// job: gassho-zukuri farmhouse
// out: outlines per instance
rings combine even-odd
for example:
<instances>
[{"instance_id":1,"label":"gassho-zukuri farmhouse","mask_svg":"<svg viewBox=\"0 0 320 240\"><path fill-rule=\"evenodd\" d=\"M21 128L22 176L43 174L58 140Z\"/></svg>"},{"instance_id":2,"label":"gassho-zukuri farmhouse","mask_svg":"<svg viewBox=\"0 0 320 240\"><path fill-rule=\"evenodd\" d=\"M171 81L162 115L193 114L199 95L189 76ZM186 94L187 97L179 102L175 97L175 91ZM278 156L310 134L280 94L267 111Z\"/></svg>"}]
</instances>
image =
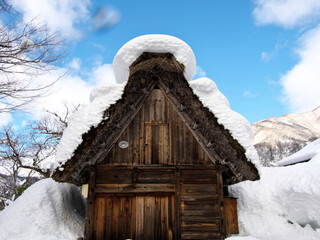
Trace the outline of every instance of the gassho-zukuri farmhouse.
<instances>
[{"instance_id":1,"label":"gassho-zukuri farmhouse","mask_svg":"<svg viewBox=\"0 0 320 240\"><path fill-rule=\"evenodd\" d=\"M52 178L57 181L82 185L84 190L88 189L84 240L121 239L149 240L180 239L223 239L230 234L236 234L238 230L236 199L228 197L228 186L242 181L259 179L258 164L258 156L251 142L251 124L240 115L230 109L228 100L219 91L213 81L207 78L192 80L196 64L195 57L191 48L183 41L174 37L165 35L146 35L131 40L120 49L114 59L113 66L118 85L95 88L90 96L91 103L74 114L59 144L55 162L52 167Z\"/></svg>"}]
</instances>

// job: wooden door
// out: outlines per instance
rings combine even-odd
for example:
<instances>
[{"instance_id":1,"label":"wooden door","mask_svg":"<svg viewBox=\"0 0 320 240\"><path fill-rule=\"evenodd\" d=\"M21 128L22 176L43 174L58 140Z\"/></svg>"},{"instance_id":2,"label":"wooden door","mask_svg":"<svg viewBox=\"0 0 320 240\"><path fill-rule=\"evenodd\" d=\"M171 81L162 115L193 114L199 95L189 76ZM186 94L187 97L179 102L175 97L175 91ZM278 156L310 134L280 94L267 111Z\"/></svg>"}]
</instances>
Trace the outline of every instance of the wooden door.
<instances>
[{"instance_id":1,"label":"wooden door","mask_svg":"<svg viewBox=\"0 0 320 240\"><path fill-rule=\"evenodd\" d=\"M109 195L96 197L95 202L94 227L94 240L116 239L157 240L174 239L174 194L164 195L157 195L137 196L133 196Z\"/></svg>"},{"instance_id":2,"label":"wooden door","mask_svg":"<svg viewBox=\"0 0 320 240\"><path fill-rule=\"evenodd\" d=\"M152 122L150 123L145 123L145 164L168 164L170 161L170 144L169 127L167 123L163 122Z\"/></svg>"}]
</instances>

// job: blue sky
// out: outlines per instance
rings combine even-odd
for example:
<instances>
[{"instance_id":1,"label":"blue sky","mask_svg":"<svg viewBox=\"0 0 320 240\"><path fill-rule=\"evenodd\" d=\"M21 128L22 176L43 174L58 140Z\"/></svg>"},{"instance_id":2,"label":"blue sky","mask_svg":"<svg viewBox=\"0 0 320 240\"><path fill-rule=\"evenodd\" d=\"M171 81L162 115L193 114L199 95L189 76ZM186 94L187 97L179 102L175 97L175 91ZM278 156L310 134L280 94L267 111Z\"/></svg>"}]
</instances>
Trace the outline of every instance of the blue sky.
<instances>
[{"instance_id":1,"label":"blue sky","mask_svg":"<svg viewBox=\"0 0 320 240\"><path fill-rule=\"evenodd\" d=\"M198 72L194 78L205 76L212 79L217 85L219 89L229 100L231 108L244 116L252 123L273 116L280 116L290 112L300 112L309 111L320 105L320 98L317 90L320 86L320 58L320 29L319 25L320 1L314 0L303 1L295 0L231 0L171 1L167 0L157 1L144 0L132 1L117 0L112 1L40 0L12 0L13 5L24 14L24 21L36 17L39 22L44 23L62 35L69 42L66 59L59 65L60 71L68 71L53 96L48 100L38 100L40 104L52 111L59 108L58 102L69 101L85 103L90 90L96 85L114 82L111 64L116 53L126 42L140 35L156 33L172 35L184 40L193 50L197 60ZM122 15L120 21L112 28L102 31L93 30L92 21L96 12L104 6L112 9ZM49 78L58 73L53 73Z\"/></svg>"}]
</instances>

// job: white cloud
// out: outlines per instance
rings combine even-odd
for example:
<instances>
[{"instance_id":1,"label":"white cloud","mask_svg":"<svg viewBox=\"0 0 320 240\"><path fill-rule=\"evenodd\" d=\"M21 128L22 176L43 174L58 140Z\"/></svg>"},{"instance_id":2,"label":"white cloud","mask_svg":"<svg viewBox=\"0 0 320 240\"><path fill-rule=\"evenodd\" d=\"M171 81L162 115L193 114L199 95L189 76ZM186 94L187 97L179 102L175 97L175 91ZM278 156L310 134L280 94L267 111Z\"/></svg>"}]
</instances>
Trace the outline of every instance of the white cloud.
<instances>
[{"instance_id":1,"label":"white cloud","mask_svg":"<svg viewBox=\"0 0 320 240\"><path fill-rule=\"evenodd\" d=\"M295 50L299 58L299 62L294 67L281 77L280 84L283 88L282 92L283 94L282 98L284 103L294 112L300 112L309 111L320 105L320 96L319 92L320 86L320 25L320 0L254 0L256 6L253 12L255 20L258 25L274 24L286 28L299 27L303 26L309 28L312 26L317 26L313 29L308 31L299 38L299 45ZM263 61L268 61L273 56L273 52L269 53L263 52L261 56Z\"/></svg>"},{"instance_id":2,"label":"white cloud","mask_svg":"<svg viewBox=\"0 0 320 240\"><path fill-rule=\"evenodd\" d=\"M67 74L68 70L63 68L58 68L54 71L51 71L50 73L38 76L37 81L50 83L61 76L63 77L55 83L50 89L50 92L44 97L38 99L30 104L27 109L28 112L32 113L32 118L37 119L43 116L46 110L53 112L61 113L65 110L64 105L65 103L74 104L89 104L89 96L91 91L95 86L107 84L114 84L115 82L112 66L111 64L102 64L104 65L99 65L85 73L81 72L81 76L90 76L90 79L84 79L78 75L73 75Z\"/></svg>"},{"instance_id":3,"label":"white cloud","mask_svg":"<svg viewBox=\"0 0 320 240\"><path fill-rule=\"evenodd\" d=\"M296 53L300 56L300 61L289 71L281 78L281 84L283 87L284 101L289 107L292 111L297 112L295 111L302 112L311 110L320 105L320 24L315 29L311 30L305 34L300 38L300 46Z\"/></svg>"},{"instance_id":4,"label":"white cloud","mask_svg":"<svg viewBox=\"0 0 320 240\"><path fill-rule=\"evenodd\" d=\"M79 58L73 58L72 60L68 65L68 67L72 69L73 70L77 71L80 70L81 64L81 59Z\"/></svg>"},{"instance_id":5,"label":"white cloud","mask_svg":"<svg viewBox=\"0 0 320 240\"><path fill-rule=\"evenodd\" d=\"M116 82L112 66L112 64L104 64L94 68L92 74L91 73L92 77L90 80L91 81L96 85L115 84Z\"/></svg>"},{"instance_id":6,"label":"white cloud","mask_svg":"<svg viewBox=\"0 0 320 240\"><path fill-rule=\"evenodd\" d=\"M77 30L77 26L89 20L89 12L88 8L90 5L90 0L43 0L10 0L10 2L14 8L23 13L23 20L26 22L34 21L43 24L47 25L51 30L59 32L61 35L70 39L78 39L83 36L78 28Z\"/></svg>"},{"instance_id":7,"label":"white cloud","mask_svg":"<svg viewBox=\"0 0 320 240\"><path fill-rule=\"evenodd\" d=\"M281 26L288 28L294 27L298 25L302 25L316 18L319 18L320 10L320 0L254 0L256 6L253 12L253 14L256 24L259 25L273 24Z\"/></svg>"},{"instance_id":8,"label":"white cloud","mask_svg":"<svg viewBox=\"0 0 320 240\"><path fill-rule=\"evenodd\" d=\"M247 90L243 92L243 96L249 98L253 98L258 96L258 94L254 93L250 92L252 91Z\"/></svg>"},{"instance_id":9,"label":"white cloud","mask_svg":"<svg viewBox=\"0 0 320 240\"><path fill-rule=\"evenodd\" d=\"M206 77L206 73L200 66L196 66L194 77L195 78L197 78Z\"/></svg>"}]
</instances>

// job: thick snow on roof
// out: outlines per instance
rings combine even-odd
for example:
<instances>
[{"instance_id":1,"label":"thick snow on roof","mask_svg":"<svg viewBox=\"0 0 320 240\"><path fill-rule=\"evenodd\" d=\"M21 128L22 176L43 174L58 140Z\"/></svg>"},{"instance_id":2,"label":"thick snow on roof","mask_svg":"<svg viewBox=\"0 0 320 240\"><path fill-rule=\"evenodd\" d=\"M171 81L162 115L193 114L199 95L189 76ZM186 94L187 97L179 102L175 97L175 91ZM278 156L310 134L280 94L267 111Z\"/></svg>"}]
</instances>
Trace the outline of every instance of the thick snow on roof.
<instances>
[{"instance_id":1,"label":"thick snow on roof","mask_svg":"<svg viewBox=\"0 0 320 240\"><path fill-rule=\"evenodd\" d=\"M183 41L175 37L166 35L158 34L151 34L138 37L133 39L127 43L119 50L114 59L113 63L113 67L117 83L123 83L127 81L129 76L129 68L134 61L144 52L168 53L168 52L174 55L177 61L185 66L184 75L188 81L192 80L196 66L196 62L194 54L191 48Z\"/></svg>"},{"instance_id":2,"label":"thick snow on roof","mask_svg":"<svg viewBox=\"0 0 320 240\"><path fill-rule=\"evenodd\" d=\"M83 232L85 208L85 202L76 186L64 183L57 183L51 179L45 179L36 183L27 189L17 200L12 203L0 213L0 239L11 240L44 240L42 239L51 240L63 239L66 240L73 240L83 236Z\"/></svg>"},{"instance_id":3,"label":"thick snow on roof","mask_svg":"<svg viewBox=\"0 0 320 240\"><path fill-rule=\"evenodd\" d=\"M278 166L284 166L301 162L309 160L313 158L314 158L317 154L319 159L320 157L320 138L310 143L299 151L285 158L278 162Z\"/></svg>"},{"instance_id":4,"label":"thick snow on roof","mask_svg":"<svg viewBox=\"0 0 320 240\"><path fill-rule=\"evenodd\" d=\"M92 126L95 127L103 120L103 112L119 99L121 98L125 85L128 79L129 67L144 51L157 52L171 52L179 62L185 65L185 75L188 80L192 78L195 66L195 57L190 47L181 40L171 36L163 35L146 35L134 39L130 41L121 48L114 59L114 69L116 76L118 82L122 82L121 84L99 87L93 90L90 99L91 103L75 113L69 121L60 143L57 148L56 160L51 167L51 171L63 165L67 160L71 158L75 150L82 143L82 134L88 132ZM218 118L218 122L231 132L232 136L243 146L246 151L247 158L259 167L259 159L256 151L251 142L252 134L251 124L241 115L231 110L228 101L225 97L217 88L215 84L211 79L205 78L200 78L189 82L195 93L206 107Z\"/></svg>"},{"instance_id":5,"label":"thick snow on roof","mask_svg":"<svg viewBox=\"0 0 320 240\"><path fill-rule=\"evenodd\" d=\"M229 102L225 96L219 91L215 83L211 79L207 78L200 78L189 83L194 92L199 98L202 103L213 113L218 120L219 123L229 130L234 139L235 139L243 146L246 151L246 156L248 160L255 164L258 169L260 165L258 155L256 150L252 144L252 137L253 133L252 130L251 125L243 116L236 112L230 109Z\"/></svg>"},{"instance_id":6,"label":"thick snow on roof","mask_svg":"<svg viewBox=\"0 0 320 240\"><path fill-rule=\"evenodd\" d=\"M71 117L68 122L68 127L64 131L61 141L57 147L57 151L56 155L55 160L51 166L51 172L58 167L62 166L67 160L71 158L73 154L76 149L82 142L82 134L83 134L89 131L91 127L96 127L103 119L103 112L107 109L118 100L122 96L125 84L117 84L115 85L103 86L95 88L90 95L90 104L85 106L80 109L75 113Z\"/></svg>"}]
</instances>

